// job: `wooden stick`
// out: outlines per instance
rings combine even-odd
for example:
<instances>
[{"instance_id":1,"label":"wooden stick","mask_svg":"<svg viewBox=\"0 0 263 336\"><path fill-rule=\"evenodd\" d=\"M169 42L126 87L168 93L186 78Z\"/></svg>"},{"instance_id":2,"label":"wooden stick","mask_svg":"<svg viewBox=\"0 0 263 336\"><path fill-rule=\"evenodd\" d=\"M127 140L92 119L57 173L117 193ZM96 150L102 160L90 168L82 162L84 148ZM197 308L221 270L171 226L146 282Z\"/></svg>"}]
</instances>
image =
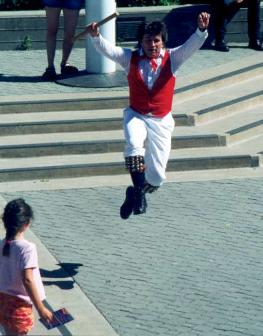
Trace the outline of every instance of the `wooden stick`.
<instances>
[{"instance_id":1,"label":"wooden stick","mask_svg":"<svg viewBox=\"0 0 263 336\"><path fill-rule=\"evenodd\" d=\"M111 20L117 17L118 15L119 17L119 13L118 12L114 12L114 13L110 15L98 22L97 23L98 28L100 26L101 26ZM83 37L87 34L87 31L85 30L76 35L73 39L73 41L75 41Z\"/></svg>"},{"instance_id":2,"label":"wooden stick","mask_svg":"<svg viewBox=\"0 0 263 336\"><path fill-rule=\"evenodd\" d=\"M119 13L117 11L115 12L102 20L97 23L97 25L98 27L117 17L118 15L119 17Z\"/></svg>"}]
</instances>

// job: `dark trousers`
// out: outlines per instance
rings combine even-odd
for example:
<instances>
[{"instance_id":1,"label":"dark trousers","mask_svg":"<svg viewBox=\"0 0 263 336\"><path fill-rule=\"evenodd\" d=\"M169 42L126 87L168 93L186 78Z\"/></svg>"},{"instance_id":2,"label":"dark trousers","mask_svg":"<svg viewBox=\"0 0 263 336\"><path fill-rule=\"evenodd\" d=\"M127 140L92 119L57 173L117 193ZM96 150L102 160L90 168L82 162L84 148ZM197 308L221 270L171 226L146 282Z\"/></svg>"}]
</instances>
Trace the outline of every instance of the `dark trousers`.
<instances>
[{"instance_id":1,"label":"dark trousers","mask_svg":"<svg viewBox=\"0 0 263 336\"><path fill-rule=\"evenodd\" d=\"M248 27L248 35L250 42L252 42L260 39L260 0L244 0L242 3L238 4L234 2L229 5L225 5L224 0L214 0L215 26L215 35L216 41L220 41L224 40L227 25L238 11L242 7L248 7L247 13Z\"/></svg>"}]
</instances>

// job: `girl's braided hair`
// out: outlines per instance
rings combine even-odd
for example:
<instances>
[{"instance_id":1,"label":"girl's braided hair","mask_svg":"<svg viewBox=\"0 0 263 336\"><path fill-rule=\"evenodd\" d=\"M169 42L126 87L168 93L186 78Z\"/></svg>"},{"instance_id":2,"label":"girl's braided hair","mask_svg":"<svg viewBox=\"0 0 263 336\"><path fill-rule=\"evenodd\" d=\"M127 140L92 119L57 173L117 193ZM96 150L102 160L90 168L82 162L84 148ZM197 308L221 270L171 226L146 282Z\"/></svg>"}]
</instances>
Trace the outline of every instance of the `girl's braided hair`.
<instances>
[{"instance_id":1,"label":"girl's braided hair","mask_svg":"<svg viewBox=\"0 0 263 336\"><path fill-rule=\"evenodd\" d=\"M11 201L6 205L2 218L6 232L5 243L2 252L3 256L9 256L10 252L10 240L13 239L22 227L23 225L28 224L33 217L33 211L31 207L22 198L18 198Z\"/></svg>"}]
</instances>

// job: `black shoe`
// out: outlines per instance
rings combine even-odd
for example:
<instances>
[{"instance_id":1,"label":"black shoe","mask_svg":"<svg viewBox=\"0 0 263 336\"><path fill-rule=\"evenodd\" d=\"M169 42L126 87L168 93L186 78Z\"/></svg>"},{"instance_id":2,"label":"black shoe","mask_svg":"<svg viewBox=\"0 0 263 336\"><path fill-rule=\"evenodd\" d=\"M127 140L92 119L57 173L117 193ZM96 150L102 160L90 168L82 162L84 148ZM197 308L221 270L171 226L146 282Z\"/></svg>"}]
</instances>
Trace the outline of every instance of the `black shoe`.
<instances>
[{"instance_id":1,"label":"black shoe","mask_svg":"<svg viewBox=\"0 0 263 336\"><path fill-rule=\"evenodd\" d=\"M215 45L214 49L218 51L225 52L229 52L229 48L225 41L217 41L215 44Z\"/></svg>"},{"instance_id":2,"label":"black shoe","mask_svg":"<svg viewBox=\"0 0 263 336\"><path fill-rule=\"evenodd\" d=\"M61 66L61 75L73 75L77 74L79 70L78 69L78 68L74 66L67 63L68 64L62 65Z\"/></svg>"},{"instance_id":3,"label":"black shoe","mask_svg":"<svg viewBox=\"0 0 263 336\"><path fill-rule=\"evenodd\" d=\"M135 188L134 191L134 198L133 213L134 215L138 215L141 214L146 213L147 204L144 190L142 189L144 188Z\"/></svg>"},{"instance_id":4,"label":"black shoe","mask_svg":"<svg viewBox=\"0 0 263 336\"><path fill-rule=\"evenodd\" d=\"M248 49L249 48L259 51L263 51L263 47L262 43L258 40L254 40L256 41L250 41L248 45Z\"/></svg>"},{"instance_id":5,"label":"black shoe","mask_svg":"<svg viewBox=\"0 0 263 336\"><path fill-rule=\"evenodd\" d=\"M129 186L126 190L126 196L125 200L120 209L120 217L123 219L128 219L132 212L133 212L134 200L134 188L131 186Z\"/></svg>"},{"instance_id":6,"label":"black shoe","mask_svg":"<svg viewBox=\"0 0 263 336\"><path fill-rule=\"evenodd\" d=\"M55 67L53 66L49 67L48 66L42 76L42 80L47 81L55 81L57 79L57 75L55 69Z\"/></svg>"}]
</instances>

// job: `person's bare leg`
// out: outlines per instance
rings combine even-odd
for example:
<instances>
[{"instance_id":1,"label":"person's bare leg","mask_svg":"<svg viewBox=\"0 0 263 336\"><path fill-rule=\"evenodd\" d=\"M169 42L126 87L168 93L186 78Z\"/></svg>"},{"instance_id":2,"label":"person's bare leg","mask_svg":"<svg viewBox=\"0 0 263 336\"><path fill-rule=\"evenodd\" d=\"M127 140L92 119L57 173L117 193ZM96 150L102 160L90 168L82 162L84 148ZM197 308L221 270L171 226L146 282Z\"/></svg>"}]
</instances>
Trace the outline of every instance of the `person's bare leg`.
<instances>
[{"instance_id":1,"label":"person's bare leg","mask_svg":"<svg viewBox=\"0 0 263 336\"><path fill-rule=\"evenodd\" d=\"M59 8L46 7L45 10L46 10L47 24L46 46L47 53L48 67L52 67L54 66L54 62L56 49L56 40L59 23L59 20L61 9Z\"/></svg>"},{"instance_id":2,"label":"person's bare leg","mask_svg":"<svg viewBox=\"0 0 263 336\"><path fill-rule=\"evenodd\" d=\"M74 37L77 24L79 15L79 10L75 10L65 9L63 10L64 14L64 37L63 44L62 57L61 66L65 66L68 61L73 45L73 37Z\"/></svg>"}]
</instances>

